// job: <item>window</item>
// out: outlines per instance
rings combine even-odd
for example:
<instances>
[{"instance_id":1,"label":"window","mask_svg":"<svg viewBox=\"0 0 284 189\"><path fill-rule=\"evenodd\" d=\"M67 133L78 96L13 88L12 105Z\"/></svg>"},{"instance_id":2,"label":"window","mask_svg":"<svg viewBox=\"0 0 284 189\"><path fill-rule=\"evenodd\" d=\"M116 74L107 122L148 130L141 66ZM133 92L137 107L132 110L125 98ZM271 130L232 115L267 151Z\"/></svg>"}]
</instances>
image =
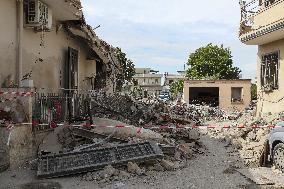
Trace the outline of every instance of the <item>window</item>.
<instances>
[{"instance_id":1,"label":"window","mask_svg":"<svg viewBox=\"0 0 284 189\"><path fill-rule=\"evenodd\" d=\"M266 91L270 91L274 89L278 89L279 83L278 79L279 75L279 52L275 52L273 53L267 54L263 56L262 55L261 68L261 84L262 88Z\"/></svg>"},{"instance_id":2,"label":"window","mask_svg":"<svg viewBox=\"0 0 284 189\"><path fill-rule=\"evenodd\" d=\"M68 89L77 89L78 87L78 50L74 49L70 47L68 49L68 60L65 65L65 88Z\"/></svg>"},{"instance_id":3,"label":"window","mask_svg":"<svg viewBox=\"0 0 284 189\"><path fill-rule=\"evenodd\" d=\"M158 79L155 79L155 84L158 84L159 80L158 82Z\"/></svg>"},{"instance_id":4,"label":"window","mask_svg":"<svg viewBox=\"0 0 284 189\"><path fill-rule=\"evenodd\" d=\"M171 85L174 81L173 80L169 80L169 84Z\"/></svg>"},{"instance_id":5,"label":"window","mask_svg":"<svg viewBox=\"0 0 284 189\"><path fill-rule=\"evenodd\" d=\"M231 90L231 101L234 102L242 102L243 100L242 94L243 92L243 88L239 87L232 87Z\"/></svg>"}]
</instances>

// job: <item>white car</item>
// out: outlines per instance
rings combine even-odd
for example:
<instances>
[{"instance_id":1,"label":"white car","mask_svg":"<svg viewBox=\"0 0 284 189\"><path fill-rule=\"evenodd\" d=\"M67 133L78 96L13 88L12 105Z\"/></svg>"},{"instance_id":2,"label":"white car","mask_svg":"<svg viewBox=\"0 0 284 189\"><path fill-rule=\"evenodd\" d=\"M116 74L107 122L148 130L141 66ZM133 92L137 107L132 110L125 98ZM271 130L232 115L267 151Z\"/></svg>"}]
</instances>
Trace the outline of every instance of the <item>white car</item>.
<instances>
[{"instance_id":1,"label":"white car","mask_svg":"<svg viewBox=\"0 0 284 189\"><path fill-rule=\"evenodd\" d=\"M271 132L268 138L266 148L266 152L264 156L265 157L264 160L265 164L268 162L272 163L275 167L283 172L284 172L284 122L281 122L276 125L276 126Z\"/></svg>"}]
</instances>

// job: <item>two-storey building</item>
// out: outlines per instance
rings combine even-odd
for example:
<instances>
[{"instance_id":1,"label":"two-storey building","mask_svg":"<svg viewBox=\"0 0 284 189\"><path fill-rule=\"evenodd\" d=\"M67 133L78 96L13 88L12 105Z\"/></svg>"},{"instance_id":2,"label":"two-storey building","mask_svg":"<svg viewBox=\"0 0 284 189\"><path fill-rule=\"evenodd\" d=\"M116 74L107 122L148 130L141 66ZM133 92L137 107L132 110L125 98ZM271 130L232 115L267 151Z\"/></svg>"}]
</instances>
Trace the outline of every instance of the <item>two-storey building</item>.
<instances>
[{"instance_id":1,"label":"two-storey building","mask_svg":"<svg viewBox=\"0 0 284 189\"><path fill-rule=\"evenodd\" d=\"M116 80L110 77L115 72L121 70L117 62L115 49L97 37L94 31L85 21L80 0L0 0L0 21L1 25L0 34L0 81L1 87L28 87L43 88L47 89L51 92L61 92L61 89L74 90L80 89L87 90L99 88L103 88L108 85L111 92L114 87L112 81Z\"/></svg>"},{"instance_id":2,"label":"two-storey building","mask_svg":"<svg viewBox=\"0 0 284 189\"><path fill-rule=\"evenodd\" d=\"M158 74L157 75L158 71L155 71L150 68L136 68L135 71L136 73L134 77L138 84L142 89L145 94L145 91L148 95L152 95L155 96L159 95L162 90L162 80L163 74Z\"/></svg>"},{"instance_id":3,"label":"two-storey building","mask_svg":"<svg viewBox=\"0 0 284 189\"><path fill-rule=\"evenodd\" d=\"M282 64L284 64L284 0L253 0L248 2L240 1L241 11L241 18L239 38L244 44L251 45L258 45L257 64L257 74L258 96L258 106L257 106L259 115L262 113L267 113L269 112L274 113L284 111L284 68Z\"/></svg>"}]
</instances>

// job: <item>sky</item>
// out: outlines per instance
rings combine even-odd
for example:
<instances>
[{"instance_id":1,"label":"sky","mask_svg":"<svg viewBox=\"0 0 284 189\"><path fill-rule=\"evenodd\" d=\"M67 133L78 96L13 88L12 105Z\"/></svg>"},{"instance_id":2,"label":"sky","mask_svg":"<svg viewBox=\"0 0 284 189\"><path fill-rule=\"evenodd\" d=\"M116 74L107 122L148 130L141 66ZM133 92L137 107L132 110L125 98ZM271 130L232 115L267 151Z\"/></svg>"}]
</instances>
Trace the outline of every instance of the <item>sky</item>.
<instances>
[{"instance_id":1,"label":"sky","mask_svg":"<svg viewBox=\"0 0 284 189\"><path fill-rule=\"evenodd\" d=\"M101 26L95 30L99 37L115 47L120 47L135 64L138 67L147 67L158 70L162 73L166 72L173 73L184 69L184 65L187 61L189 54L194 52L198 48L211 43L219 45L223 44L231 49L235 66L241 67L242 73L242 77L247 78L254 79L256 72L256 63L257 47L244 45L238 40L238 33L240 17L239 0L201 0L199 1L187 0L92 0L81 0L83 5L83 10L87 21L92 27Z\"/></svg>"}]
</instances>

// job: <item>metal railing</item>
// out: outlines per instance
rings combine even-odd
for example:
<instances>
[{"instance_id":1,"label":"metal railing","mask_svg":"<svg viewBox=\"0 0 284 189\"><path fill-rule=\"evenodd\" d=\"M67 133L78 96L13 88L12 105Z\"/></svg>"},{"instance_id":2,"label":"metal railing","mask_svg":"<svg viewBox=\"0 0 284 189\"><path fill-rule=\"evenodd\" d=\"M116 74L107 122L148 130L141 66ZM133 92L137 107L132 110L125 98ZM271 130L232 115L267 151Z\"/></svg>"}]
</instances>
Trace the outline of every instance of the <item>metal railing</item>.
<instances>
[{"instance_id":1,"label":"metal railing","mask_svg":"<svg viewBox=\"0 0 284 189\"><path fill-rule=\"evenodd\" d=\"M253 24L252 17L258 12L260 8L259 4L259 0L252 0L252 1L248 3L244 2L246 1L240 0L239 5L240 3L241 13L241 23L242 23L246 26L252 26Z\"/></svg>"},{"instance_id":2,"label":"metal railing","mask_svg":"<svg viewBox=\"0 0 284 189\"><path fill-rule=\"evenodd\" d=\"M86 120L89 115L90 117L90 106L91 104L90 95L86 94L81 94L47 93L38 93L34 95L33 112L33 121L35 121L42 124L47 123L45 124L56 123L61 123L66 121L73 122L77 120Z\"/></svg>"},{"instance_id":3,"label":"metal railing","mask_svg":"<svg viewBox=\"0 0 284 189\"><path fill-rule=\"evenodd\" d=\"M241 0L239 1L241 12L241 23L242 23L246 26L251 26L253 25L253 21L252 17L259 12L259 11L265 9L263 8L267 8L272 5L282 0L251 0L250 2L246 2L246 1Z\"/></svg>"}]
</instances>

